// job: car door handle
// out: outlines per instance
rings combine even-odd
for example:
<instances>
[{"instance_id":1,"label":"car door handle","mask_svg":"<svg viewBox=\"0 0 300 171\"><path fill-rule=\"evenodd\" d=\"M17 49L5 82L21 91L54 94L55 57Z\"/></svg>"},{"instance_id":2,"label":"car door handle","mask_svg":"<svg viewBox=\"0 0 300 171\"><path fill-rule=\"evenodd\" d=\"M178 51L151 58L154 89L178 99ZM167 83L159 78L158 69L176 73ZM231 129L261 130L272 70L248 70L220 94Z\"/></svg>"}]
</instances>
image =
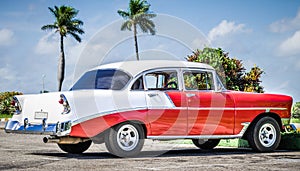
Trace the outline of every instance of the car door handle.
<instances>
[{"instance_id":1,"label":"car door handle","mask_svg":"<svg viewBox=\"0 0 300 171\"><path fill-rule=\"evenodd\" d=\"M193 97L197 95L192 93L191 93L187 93L186 96L189 97Z\"/></svg>"},{"instance_id":2,"label":"car door handle","mask_svg":"<svg viewBox=\"0 0 300 171\"><path fill-rule=\"evenodd\" d=\"M151 93L147 95L150 97L158 96L158 94Z\"/></svg>"}]
</instances>

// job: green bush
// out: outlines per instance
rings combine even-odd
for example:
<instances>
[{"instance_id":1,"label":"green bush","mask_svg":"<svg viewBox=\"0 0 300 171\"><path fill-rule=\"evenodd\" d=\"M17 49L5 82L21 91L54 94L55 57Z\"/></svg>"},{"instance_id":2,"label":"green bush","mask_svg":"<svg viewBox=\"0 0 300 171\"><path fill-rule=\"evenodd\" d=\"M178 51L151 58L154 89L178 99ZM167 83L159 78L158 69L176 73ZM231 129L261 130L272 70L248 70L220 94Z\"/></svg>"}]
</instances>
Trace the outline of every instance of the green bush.
<instances>
[{"instance_id":1,"label":"green bush","mask_svg":"<svg viewBox=\"0 0 300 171\"><path fill-rule=\"evenodd\" d=\"M13 114L15 109L13 107L11 104L13 97L13 96L18 95L22 95L22 93L18 92L1 92L0 95L0 114L6 114L11 115Z\"/></svg>"},{"instance_id":2,"label":"green bush","mask_svg":"<svg viewBox=\"0 0 300 171\"><path fill-rule=\"evenodd\" d=\"M300 120L300 102L296 102L293 106L292 111L292 117L295 118L299 118Z\"/></svg>"}]
</instances>

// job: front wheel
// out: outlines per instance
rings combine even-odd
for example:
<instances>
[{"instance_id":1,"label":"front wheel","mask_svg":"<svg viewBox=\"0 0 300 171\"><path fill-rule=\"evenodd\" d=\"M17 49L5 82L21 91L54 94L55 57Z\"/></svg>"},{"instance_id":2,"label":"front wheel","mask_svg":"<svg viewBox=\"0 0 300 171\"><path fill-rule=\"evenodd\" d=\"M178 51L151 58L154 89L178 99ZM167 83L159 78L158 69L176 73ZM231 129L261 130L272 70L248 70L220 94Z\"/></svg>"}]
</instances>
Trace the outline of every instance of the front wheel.
<instances>
[{"instance_id":1,"label":"front wheel","mask_svg":"<svg viewBox=\"0 0 300 171\"><path fill-rule=\"evenodd\" d=\"M217 146L219 144L220 140L221 139L210 139L206 140L200 139L192 139L193 142L195 146L196 146L201 149L206 150L210 150Z\"/></svg>"},{"instance_id":2,"label":"front wheel","mask_svg":"<svg viewBox=\"0 0 300 171\"><path fill-rule=\"evenodd\" d=\"M248 136L248 141L251 147L255 150L260 152L264 152L273 151L277 148L279 144L281 139L280 128L277 122L274 118L268 117L264 117L260 119L250 127L250 130Z\"/></svg>"},{"instance_id":3,"label":"front wheel","mask_svg":"<svg viewBox=\"0 0 300 171\"><path fill-rule=\"evenodd\" d=\"M112 128L105 137L105 145L109 152L117 156L122 157L131 157L135 156L139 154L144 144L144 133L143 129L141 125L128 122L126 122L118 125Z\"/></svg>"},{"instance_id":4,"label":"front wheel","mask_svg":"<svg viewBox=\"0 0 300 171\"><path fill-rule=\"evenodd\" d=\"M58 144L59 148L65 152L73 154L80 154L87 150L90 146L92 142L90 139L89 141L81 142L77 144Z\"/></svg>"}]
</instances>

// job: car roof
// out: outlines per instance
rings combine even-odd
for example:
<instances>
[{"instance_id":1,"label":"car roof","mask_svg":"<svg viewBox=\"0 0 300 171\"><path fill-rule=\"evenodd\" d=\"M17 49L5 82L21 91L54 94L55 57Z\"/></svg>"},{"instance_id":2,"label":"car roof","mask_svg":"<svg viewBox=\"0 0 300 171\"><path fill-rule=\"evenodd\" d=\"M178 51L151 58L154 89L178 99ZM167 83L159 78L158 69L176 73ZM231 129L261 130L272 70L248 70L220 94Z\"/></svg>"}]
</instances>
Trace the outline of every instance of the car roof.
<instances>
[{"instance_id":1,"label":"car roof","mask_svg":"<svg viewBox=\"0 0 300 171\"><path fill-rule=\"evenodd\" d=\"M92 70L103 69L119 69L129 73L130 74L134 77L140 73L147 70L163 68L200 68L205 69L214 70L214 68L207 64L194 62L181 61L163 60L144 60L140 61L128 61L113 63L101 65L92 69Z\"/></svg>"}]
</instances>

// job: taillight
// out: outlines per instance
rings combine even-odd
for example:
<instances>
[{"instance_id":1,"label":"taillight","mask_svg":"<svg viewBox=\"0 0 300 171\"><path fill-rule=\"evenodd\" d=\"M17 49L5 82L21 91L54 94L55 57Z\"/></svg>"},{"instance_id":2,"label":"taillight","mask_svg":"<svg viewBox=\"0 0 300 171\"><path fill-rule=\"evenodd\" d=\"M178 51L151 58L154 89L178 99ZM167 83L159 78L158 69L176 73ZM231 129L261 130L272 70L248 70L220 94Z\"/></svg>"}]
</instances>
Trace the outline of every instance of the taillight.
<instances>
[{"instance_id":1,"label":"taillight","mask_svg":"<svg viewBox=\"0 0 300 171\"><path fill-rule=\"evenodd\" d=\"M15 97L14 96L11 102L12 107L13 106L15 110L15 114L20 114L22 110L21 107L21 106L17 98Z\"/></svg>"},{"instance_id":2,"label":"taillight","mask_svg":"<svg viewBox=\"0 0 300 171\"><path fill-rule=\"evenodd\" d=\"M59 104L63 105L63 109L64 107L62 114L68 114L71 110L71 109L68 102L66 98L63 94L60 95L60 99L59 102L58 100Z\"/></svg>"}]
</instances>

